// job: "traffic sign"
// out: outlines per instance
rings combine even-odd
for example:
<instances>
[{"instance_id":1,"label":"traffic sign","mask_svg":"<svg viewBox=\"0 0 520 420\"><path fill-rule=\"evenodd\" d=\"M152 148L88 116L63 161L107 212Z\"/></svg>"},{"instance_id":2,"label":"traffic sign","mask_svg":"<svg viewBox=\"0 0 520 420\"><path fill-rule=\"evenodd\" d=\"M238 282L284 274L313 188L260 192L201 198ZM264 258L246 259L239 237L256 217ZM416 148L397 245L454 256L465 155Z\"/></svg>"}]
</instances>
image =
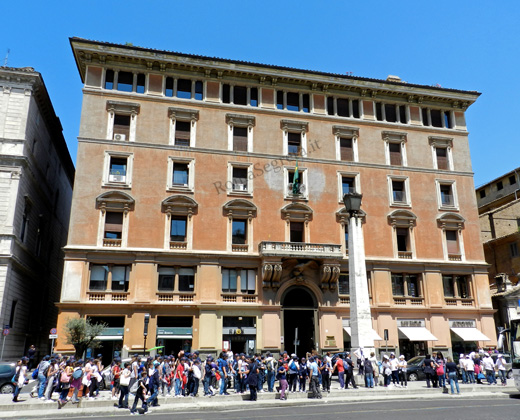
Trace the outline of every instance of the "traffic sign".
<instances>
[{"instance_id":1,"label":"traffic sign","mask_svg":"<svg viewBox=\"0 0 520 420\"><path fill-rule=\"evenodd\" d=\"M49 337L49 339L56 339L58 338L58 334L50 334Z\"/></svg>"},{"instance_id":2,"label":"traffic sign","mask_svg":"<svg viewBox=\"0 0 520 420\"><path fill-rule=\"evenodd\" d=\"M4 328L3 331L3 336L7 336L9 333L10 332L8 328Z\"/></svg>"},{"instance_id":3,"label":"traffic sign","mask_svg":"<svg viewBox=\"0 0 520 420\"><path fill-rule=\"evenodd\" d=\"M57 330L56 328L52 328L50 331L51 336L52 335L56 335L57 334Z\"/></svg>"}]
</instances>

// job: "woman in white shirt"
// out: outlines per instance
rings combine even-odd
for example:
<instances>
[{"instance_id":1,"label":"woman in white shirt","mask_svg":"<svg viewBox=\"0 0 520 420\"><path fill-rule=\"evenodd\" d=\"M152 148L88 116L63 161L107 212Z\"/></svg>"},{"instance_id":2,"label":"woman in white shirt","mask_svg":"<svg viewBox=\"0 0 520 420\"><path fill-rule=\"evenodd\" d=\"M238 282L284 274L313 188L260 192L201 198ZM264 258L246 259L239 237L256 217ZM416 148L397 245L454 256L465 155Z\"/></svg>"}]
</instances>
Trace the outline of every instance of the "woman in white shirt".
<instances>
[{"instance_id":1,"label":"woman in white shirt","mask_svg":"<svg viewBox=\"0 0 520 420\"><path fill-rule=\"evenodd\" d=\"M24 357L18 362L18 366L16 367L14 379L16 380L12 383L15 385L12 402L18 402L18 396L21 390L25 383L25 377L27 370L27 365L29 358Z\"/></svg>"},{"instance_id":2,"label":"woman in white shirt","mask_svg":"<svg viewBox=\"0 0 520 420\"><path fill-rule=\"evenodd\" d=\"M498 370L498 375L501 381L502 386L506 386L507 384L507 374L506 372L505 361L502 354L498 354L495 366Z\"/></svg>"},{"instance_id":3,"label":"woman in white shirt","mask_svg":"<svg viewBox=\"0 0 520 420\"><path fill-rule=\"evenodd\" d=\"M407 387L407 362L404 355L400 355L399 357L398 366L398 370L400 381L400 385L403 387Z\"/></svg>"}]
</instances>

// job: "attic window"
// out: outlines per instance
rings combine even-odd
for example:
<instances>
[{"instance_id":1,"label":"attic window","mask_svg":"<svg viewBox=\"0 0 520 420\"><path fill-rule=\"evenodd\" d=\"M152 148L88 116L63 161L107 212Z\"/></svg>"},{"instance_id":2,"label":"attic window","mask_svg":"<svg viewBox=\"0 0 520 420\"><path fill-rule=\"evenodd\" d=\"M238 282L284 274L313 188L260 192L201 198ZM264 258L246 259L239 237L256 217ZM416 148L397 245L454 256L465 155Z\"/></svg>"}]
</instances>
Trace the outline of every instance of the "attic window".
<instances>
[{"instance_id":1,"label":"attic window","mask_svg":"<svg viewBox=\"0 0 520 420\"><path fill-rule=\"evenodd\" d=\"M503 183L502 181L498 181L496 185L497 186L497 190L499 191L503 189Z\"/></svg>"},{"instance_id":2,"label":"attic window","mask_svg":"<svg viewBox=\"0 0 520 420\"><path fill-rule=\"evenodd\" d=\"M133 82L133 74L129 72L125 72L122 71L118 72L117 90L127 92L132 92Z\"/></svg>"}]
</instances>

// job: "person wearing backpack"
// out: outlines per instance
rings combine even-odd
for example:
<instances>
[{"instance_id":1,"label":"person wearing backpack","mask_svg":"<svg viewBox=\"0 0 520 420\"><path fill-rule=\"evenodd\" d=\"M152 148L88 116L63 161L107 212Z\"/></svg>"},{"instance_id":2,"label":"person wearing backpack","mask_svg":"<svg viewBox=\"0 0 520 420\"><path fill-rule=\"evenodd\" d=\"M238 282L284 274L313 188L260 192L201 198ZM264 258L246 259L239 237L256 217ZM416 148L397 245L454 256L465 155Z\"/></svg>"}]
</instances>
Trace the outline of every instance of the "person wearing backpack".
<instances>
[{"instance_id":1,"label":"person wearing backpack","mask_svg":"<svg viewBox=\"0 0 520 420\"><path fill-rule=\"evenodd\" d=\"M15 374L12 379L12 382L15 387L13 394L12 402L19 402L18 398L19 394L25 383L25 377L27 370L27 364L29 360L27 357L23 357L18 363L17 368L16 366Z\"/></svg>"},{"instance_id":2,"label":"person wearing backpack","mask_svg":"<svg viewBox=\"0 0 520 420\"><path fill-rule=\"evenodd\" d=\"M268 389L268 392L273 392L274 390L274 385L276 377L277 372L276 371L276 367L277 363L275 359L269 351L267 355L265 362L266 366L267 374L266 380Z\"/></svg>"},{"instance_id":3,"label":"person wearing backpack","mask_svg":"<svg viewBox=\"0 0 520 420\"><path fill-rule=\"evenodd\" d=\"M73 369L71 361L68 361L64 367L59 371L58 376L61 389L58 401L58 409L61 409L65 405L67 401L67 397L70 389L70 383L72 379Z\"/></svg>"},{"instance_id":4,"label":"person wearing backpack","mask_svg":"<svg viewBox=\"0 0 520 420\"><path fill-rule=\"evenodd\" d=\"M39 364L37 368L38 370L38 398L43 400L45 399L44 395L47 382L47 375L50 364L49 360L51 356L46 355Z\"/></svg>"},{"instance_id":5,"label":"person wearing backpack","mask_svg":"<svg viewBox=\"0 0 520 420\"><path fill-rule=\"evenodd\" d=\"M74 389L72 397L72 404L79 403L78 394L80 389L84 388L83 381L83 373L84 375L83 366L83 360L80 360L75 363L75 366L72 374L71 387Z\"/></svg>"},{"instance_id":6,"label":"person wearing backpack","mask_svg":"<svg viewBox=\"0 0 520 420\"><path fill-rule=\"evenodd\" d=\"M288 364L289 386L288 392L292 392L295 393L298 380L298 376L299 368L298 359L296 355L297 354L292 354L290 360Z\"/></svg>"},{"instance_id":7,"label":"person wearing backpack","mask_svg":"<svg viewBox=\"0 0 520 420\"><path fill-rule=\"evenodd\" d=\"M257 394L258 374L259 370L258 365L254 358L253 359L249 355L246 359L247 365L246 369L247 379L247 384L249 385L250 393L250 401L257 401Z\"/></svg>"},{"instance_id":8,"label":"person wearing backpack","mask_svg":"<svg viewBox=\"0 0 520 420\"><path fill-rule=\"evenodd\" d=\"M436 375L437 373L439 387L446 388L445 373L445 361L443 356L441 352L439 351L435 360L436 370Z\"/></svg>"}]
</instances>

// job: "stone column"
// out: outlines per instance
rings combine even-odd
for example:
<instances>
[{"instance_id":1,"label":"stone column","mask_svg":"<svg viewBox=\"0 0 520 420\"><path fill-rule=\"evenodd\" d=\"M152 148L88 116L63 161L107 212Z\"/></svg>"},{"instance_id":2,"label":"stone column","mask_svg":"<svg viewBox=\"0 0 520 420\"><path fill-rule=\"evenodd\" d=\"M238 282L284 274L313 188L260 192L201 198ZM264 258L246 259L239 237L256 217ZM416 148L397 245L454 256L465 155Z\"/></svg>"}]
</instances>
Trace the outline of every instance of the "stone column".
<instances>
[{"instance_id":1,"label":"stone column","mask_svg":"<svg viewBox=\"0 0 520 420\"><path fill-rule=\"evenodd\" d=\"M374 350L374 342L372 332L372 323L367 280L364 243L361 219L352 215L349 219L349 235L348 239L349 267L350 309L350 316L352 352L363 346L365 357L369 357L370 351Z\"/></svg>"}]
</instances>

